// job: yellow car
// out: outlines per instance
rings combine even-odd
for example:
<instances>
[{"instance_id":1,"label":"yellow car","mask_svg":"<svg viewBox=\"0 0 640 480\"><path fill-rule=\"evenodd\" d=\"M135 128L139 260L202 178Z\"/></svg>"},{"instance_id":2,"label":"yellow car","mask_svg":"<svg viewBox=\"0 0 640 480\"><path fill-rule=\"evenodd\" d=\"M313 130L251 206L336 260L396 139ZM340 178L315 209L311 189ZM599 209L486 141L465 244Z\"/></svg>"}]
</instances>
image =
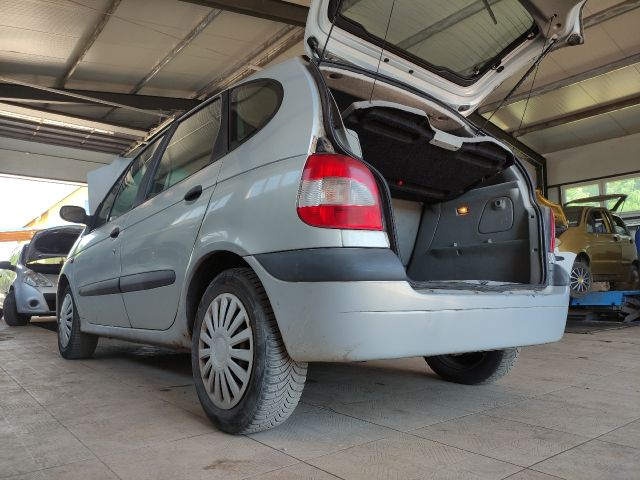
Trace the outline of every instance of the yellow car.
<instances>
[{"instance_id":1,"label":"yellow car","mask_svg":"<svg viewBox=\"0 0 640 480\"><path fill-rule=\"evenodd\" d=\"M603 195L571 201L565 204L563 210L569 225L562 233L558 232L559 243L558 248L561 252L572 252L577 254L570 276L571 295L575 298L582 297L591 291L594 282L610 282L612 290L633 290L640 289L640 265L634 239L632 235L622 219L614 213L626 201L627 195ZM610 209L604 208L599 205L615 202Z\"/></svg>"}]
</instances>

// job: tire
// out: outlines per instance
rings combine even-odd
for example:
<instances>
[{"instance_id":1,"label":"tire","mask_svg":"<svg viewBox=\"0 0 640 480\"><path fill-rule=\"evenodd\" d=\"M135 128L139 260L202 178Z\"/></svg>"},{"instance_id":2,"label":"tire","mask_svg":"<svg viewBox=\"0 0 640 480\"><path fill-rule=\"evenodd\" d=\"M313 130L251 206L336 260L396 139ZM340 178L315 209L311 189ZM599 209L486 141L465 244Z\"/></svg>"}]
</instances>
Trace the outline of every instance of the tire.
<instances>
[{"instance_id":1,"label":"tire","mask_svg":"<svg viewBox=\"0 0 640 480\"><path fill-rule=\"evenodd\" d=\"M628 280L625 282L616 282L613 287L614 290L640 290L640 268L636 265L632 265L629 272Z\"/></svg>"},{"instance_id":2,"label":"tire","mask_svg":"<svg viewBox=\"0 0 640 480\"><path fill-rule=\"evenodd\" d=\"M582 298L592 291L593 284L593 276L589 265L585 262L581 260L575 260L570 275L570 296L573 298Z\"/></svg>"},{"instance_id":3,"label":"tire","mask_svg":"<svg viewBox=\"0 0 640 480\"><path fill-rule=\"evenodd\" d=\"M430 357L424 357L427 363L435 373L445 380L456 383L469 385L493 383L504 376L513 368L520 353L520 348L508 348L510 349L480 352L475 352L457 355L442 355Z\"/></svg>"},{"instance_id":4,"label":"tire","mask_svg":"<svg viewBox=\"0 0 640 480\"><path fill-rule=\"evenodd\" d=\"M14 290L11 290L5 298L4 300L3 309L4 319L7 325L12 326L24 326L28 324L31 318L29 315L21 314L17 311L17 307Z\"/></svg>"},{"instance_id":5,"label":"tire","mask_svg":"<svg viewBox=\"0 0 640 480\"><path fill-rule=\"evenodd\" d=\"M246 434L273 428L286 420L294 410L302 393L307 374L307 364L293 361L288 355L265 291L255 273L250 268L234 268L221 273L210 283L201 300L196 316L192 338L192 368L197 394L207 416L221 431L234 434Z\"/></svg>"},{"instance_id":6,"label":"tire","mask_svg":"<svg viewBox=\"0 0 640 480\"><path fill-rule=\"evenodd\" d=\"M57 319L57 330L58 344L60 355L66 359L82 359L91 357L97 346L99 337L81 332L79 315L70 288L67 286L61 297L62 301L58 310Z\"/></svg>"}]
</instances>

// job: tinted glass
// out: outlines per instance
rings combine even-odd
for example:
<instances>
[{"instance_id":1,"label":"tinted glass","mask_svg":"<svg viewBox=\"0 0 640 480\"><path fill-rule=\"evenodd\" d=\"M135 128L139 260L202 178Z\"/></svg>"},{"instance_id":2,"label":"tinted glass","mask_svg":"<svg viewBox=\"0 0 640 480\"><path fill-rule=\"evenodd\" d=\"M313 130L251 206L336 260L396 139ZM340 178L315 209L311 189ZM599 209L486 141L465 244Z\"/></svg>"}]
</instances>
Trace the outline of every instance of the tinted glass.
<instances>
[{"instance_id":1,"label":"tinted glass","mask_svg":"<svg viewBox=\"0 0 640 480\"><path fill-rule=\"evenodd\" d=\"M155 140L134 160L122 179L119 191L114 201L109 217L109 221L114 220L131 209L134 203L143 179L152 158L155 152L162 141L163 135Z\"/></svg>"},{"instance_id":2,"label":"tinted glass","mask_svg":"<svg viewBox=\"0 0 640 480\"><path fill-rule=\"evenodd\" d=\"M282 98L282 90L278 82L268 81L258 81L237 87L231 93L230 100L231 116L230 125L231 131L230 135L232 147L241 143L266 125L275 114L280 106Z\"/></svg>"},{"instance_id":3,"label":"tinted glass","mask_svg":"<svg viewBox=\"0 0 640 480\"><path fill-rule=\"evenodd\" d=\"M606 221L603 212L598 210L592 210L589 214L587 221L587 232L592 233L609 233Z\"/></svg>"},{"instance_id":4,"label":"tinted glass","mask_svg":"<svg viewBox=\"0 0 640 480\"><path fill-rule=\"evenodd\" d=\"M581 216L583 209L579 207L568 207L563 209L567 219L570 227L574 227L579 225Z\"/></svg>"},{"instance_id":5,"label":"tinted glass","mask_svg":"<svg viewBox=\"0 0 640 480\"><path fill-rule=\"evenodd\" d=\"M210 164L214 147L219 133L221 122L221 100L217 100L181 121L164 152L153 180L150 192L150 197L157 194L195 173Z\"/></svg>"},{"instance_id":6,"label":"tinted glass","mask_svg":"<svg viewBox=\"0 0 640 480\"><path fill-rule=\"evenodd\" d=\"M484 69L498 56L533 27L533 19L518 0L506 0L485 2L476 0L390 0L343 0L341 17L353 27L363 29L378 42L393 46L398 53L407 54L439 70L444 70L464 79L471 79Z\"/></svg>"}]
</instances>

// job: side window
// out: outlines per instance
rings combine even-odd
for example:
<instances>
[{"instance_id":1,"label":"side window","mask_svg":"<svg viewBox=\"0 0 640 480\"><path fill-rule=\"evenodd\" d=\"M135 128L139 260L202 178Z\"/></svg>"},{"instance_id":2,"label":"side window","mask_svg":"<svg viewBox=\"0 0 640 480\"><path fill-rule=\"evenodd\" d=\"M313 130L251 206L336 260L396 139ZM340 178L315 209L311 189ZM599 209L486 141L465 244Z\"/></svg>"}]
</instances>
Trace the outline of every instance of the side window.
<instances>
[{"instance_id":1,"label":"side window","mask_svg":"<svg viewBox=\"0 0 640 480\"><path fill-rule=\"evenodd\" d=\"M610 233L608 229L606 221L602 211L600 210L591 210L588 217L587 226L587 232L592 233Z\"/></svg>"},{"instance_id":2,"label":"side window","mask_svg":"<svg viewBox=\"0 0 640 480\"><path fill-rule=\"evenodd\" d=\"M278 110L282 101L283 93L281 85L273 80L261 80L242 85L232 90L230 96L230 147L234 148L265 126L273 117Z\"/></svg>"},{"instance_id":3,"label":"side window","mask_svg":"<svg viewBox=\"0 0 640 480\"><path fill-rule=\"evenodd\" d=\"M113 203L108 219L110 221L115 219L127 212L133 207L138 191L151 160L155 152L162 141L163 136L160 136L136 157L120 182L120 187Z\"/></svg>"},{"instance_id":4,"label":"side window","mask_svg":"<svg viewBox=\"0 0 640 480\"><path fill-rule=\"evenodd\" d=\"M213 150L220 130L221 122L221 100L217 99L207 106L199 110L192 115L181 121L171 139L159 163L153 179L149 196L156 195L195 173L210 164Z\"/></svg>"},{"instance_id":5,"label":"side window","mask_svg":"<svg viewBox=\"0 0 640 480\"><path fill-rule=\"evenodd\" d=\"M632 236L621 218L617 216L613 215L611 217L613 220L615 233L619 235Z\"/></svg>"},{"instance_id":6,"label":"side window","mask_svg":"<svg viewBox=\"0 0 640 480\"><path fill-rule=\"evenodd\" d=\"M105 198L98 211L94 223L93 228L98 228L106 223L108 219L109 214L113 205L114 200L119 189L121 184L121 180L119 180L111 189Z\"/></svg>"}]
</instances>

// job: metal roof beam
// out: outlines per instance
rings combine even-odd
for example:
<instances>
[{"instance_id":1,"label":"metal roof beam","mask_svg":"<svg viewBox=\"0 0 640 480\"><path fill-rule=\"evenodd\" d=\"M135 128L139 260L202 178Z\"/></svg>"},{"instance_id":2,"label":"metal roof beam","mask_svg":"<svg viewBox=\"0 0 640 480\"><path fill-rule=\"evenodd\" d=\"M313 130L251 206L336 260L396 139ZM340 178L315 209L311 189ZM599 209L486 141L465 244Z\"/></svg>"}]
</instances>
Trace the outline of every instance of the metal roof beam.
<instances>
[{"instance_id":1,"label":"metal roof beam","mask_svg":"<svg viewBox=\"0 0 640 480\"><path fill-rule=\"evenodd\" d=\"M640 7L640 0L626 0L594 14L584 19L583 25L585 29L602 23Z\"/></svg>"},{"instance_id":2,"label":"metal roof beam","mask_svg":"<svg viewBox=\"0 0 640 480\"><path fill-rule=\"evenodd\" d=\"M186 2L201 5L245 15L261 18L286 24L298 26L305 26L308 12L308 7L278 0L180 0Z\"/></svg>"},{"instance_id":3,"label":"metal roof beam","mask_svg":"<svg viewBox=\"0 0 640 480\"><path fill-rule=\"evenodd\" d=\"M102 14L100 18L93 28L92 32L84 42L72 59L69 67L56 85L62 89L73 74L89 50L93 45L121 2L121 0L111 0Z\"/></svg>"},{"instance_id":4,"label":"metal roof beam","mask_svg":"<svg viewBox=\"0 0 640 480\"><path fill-rule=\"evenodd\" d=\"M575 112L548 120L543 121L530 124L516 131L514 130L508 131L514 136L521 137L528 134L562 125L587 119L597 116L640 105L640 94L627 98L591 108Z\"/></svg>"},{"instance_id":5,"label":"metal roof beam","mask_svg":"<svg viewBox=\"0 0 640 480\"><path fill-rule=\"evenodd\" d=\"M565 78L536 87L531 92L530 99L538 96L597 77L616 70L640 63L640 53L639 53L606 64ZM514 95L503 106L505 106L516 103L529 97L529 91L524 91ZM502 101L497 101L483 106L478 110L480 114L491 112L499 106Z\"/></svg>"},{"instance_id":6,"label":"metal roof beam","mask_svg":"<svg viewBox=\"0 0 640 480\"><path fill-rule=\"evenodd\" d=\"M189 110L200 103L191 99L117 93L69 89L43 90L27 85L21 85L5 83L0 83L0 101L23 101L49 103L62 103L101 104L105 101L110 103L106 105L119 104L144 110L181 111Z\"/></svg>"},{"instance_id":7,"label":"metal roof beam","mask_svg":"<svg viewBox=\"0 0 640 480\"><path fill-rule=\"evenodd\" d=\"M531 93L531 98L570 85L601 75L610 71L625 67L640 62L640 54L627 57L564 79L534 88ZM595 26L640 7L640 0L628 0L612 6L585 18L583 22L584 29ZM524 99L528 96L528 92L522 92L514 95L506 102L501 107L505 107ZM501 101L496 101L481 107L478 111L482 114L492 111L500 105Z\"/></svg>"},{"instance_id":8,"label":"metal roof beam","mask_svg":"<svg viewBox=\"0 0 640 480\"><path fill-rule=\"evenodd\" d=\"M138 82L130 91L131 94L137 93L141 89L160 72L160 70L168 64L196 38L222 11L218 9L214 9L204 16L200 21L179 43L174 46L172 50L153 67L145 77Z\"/></svg>"},{"instance_id":9,"label":"metal roof beam","mask_svg":"<svg viewBox=\"0 0 640 480\"><path fill-rule=\"evenodd\" d=\"M487 5L486 2L479 1L475 2L460 10L429 26L421 30L398 43L398 47L404 49L408 49L457 24L474 15L487 10L487 6L490 5L497 3L502 0L489 0Z\"/></svg>"},{"instance_id":10,"label":"metal roof beam","mask_svg":"<svg viewBox=\"0 0 640 480\"><path fill-rule=\"evenodd\" d=\"M298 27L286 26L266 42L224 73L200 89L192 98L203 98L215 94L254 72L255 70L263 67L275 58L301 42L304 37L304 29Z\"/></svg>"}]
</instances>

